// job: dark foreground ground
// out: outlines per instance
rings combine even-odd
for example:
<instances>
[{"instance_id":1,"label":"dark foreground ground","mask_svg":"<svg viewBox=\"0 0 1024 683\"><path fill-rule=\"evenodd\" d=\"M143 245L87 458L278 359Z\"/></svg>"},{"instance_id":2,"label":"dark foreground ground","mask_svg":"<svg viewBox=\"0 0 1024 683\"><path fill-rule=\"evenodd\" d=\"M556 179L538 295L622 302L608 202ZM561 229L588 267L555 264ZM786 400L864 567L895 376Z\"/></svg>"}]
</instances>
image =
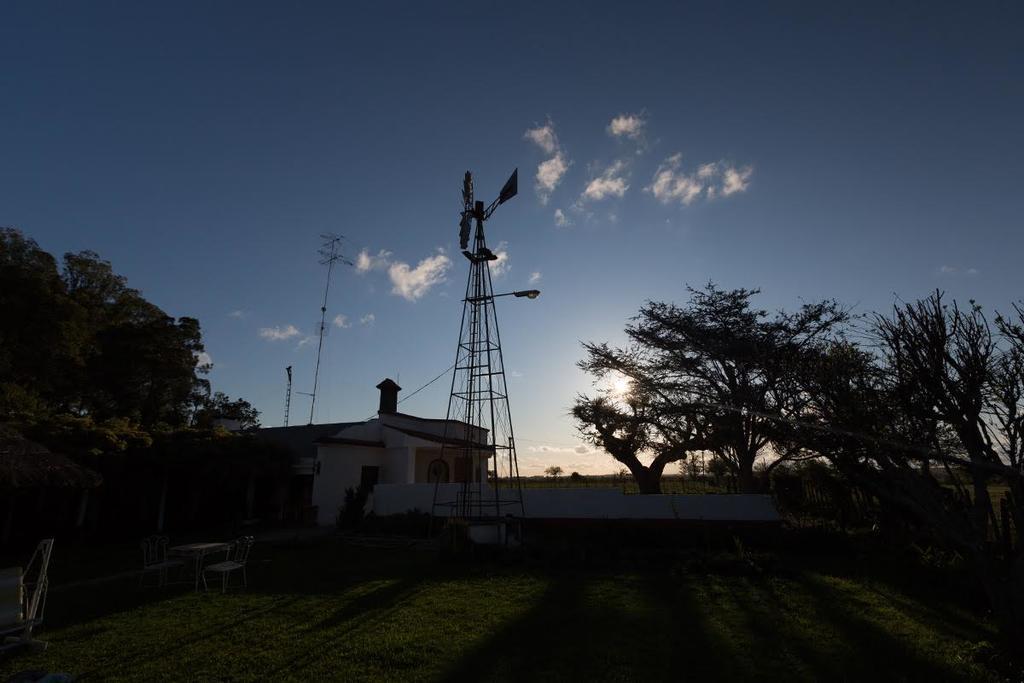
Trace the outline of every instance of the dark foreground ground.
<instances>
[{"instance_id":1,"label":"dark foreground ground","mask_svg":"<svg viewBox=\"0 0 1024 683\"><path fill-rule=\"evenodd\" d=\"M421 542L389 542L373 548L331 537L284 545L259 544L253 551L248 589L195 595L185 586L140 589L134 577L67 586L70 577L98 576L134 566L105 567L102 560L67 561L57 567L45 628L38 635L50 643L49 650L0 659L0 681L26 668L68 672L87 680L723 680L1004 680L983 656L994 637L992 627L956 586L917 580L906 572L853 554L685 552L673 557L603 568L533 559L501 563L441 563L435 551ZM135 556L126 551L107 555L119 563Z\"/></svg>"}]
</instances>

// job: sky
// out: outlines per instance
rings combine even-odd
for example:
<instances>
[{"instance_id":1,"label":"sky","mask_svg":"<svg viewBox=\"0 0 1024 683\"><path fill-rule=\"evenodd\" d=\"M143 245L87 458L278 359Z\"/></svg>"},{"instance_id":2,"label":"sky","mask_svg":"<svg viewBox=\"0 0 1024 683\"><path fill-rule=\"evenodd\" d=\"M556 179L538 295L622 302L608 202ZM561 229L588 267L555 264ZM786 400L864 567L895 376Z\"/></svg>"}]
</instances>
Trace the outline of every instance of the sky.
<instances>
[{"instance_id":1,"label":"sky","mask_svg":"<svg viewBox=\"0 0 1024 683\"><path fill-rule=\"evenodd\" d=\"M828 297L865 313L940 290L1003 311L1023 296L1020 161L1024 147L1024 8L1018 3L347 2L31 2L0 3L0 225L16 226L54 255L91 248L171 316L196 316L202 323L213 388L252 401L267 426L282 424L287 365L295 368L291 423L308 422L317 330L326 271L317 261L322 233L339 233L353 266L340 266L333 278L315 422L359 420L375 415L378 381L391 376L410 394L453 363L468 264L457 248L462 175L472 170L479 198L490 200L518 167L520 195L499 208L487 226L489 243L501 256L495 289L541 288L541 298L497 300L521 470L535 475L551 464L586 474L616 471L615 461L583 443L568 414L576 394L594 389L576 365L583 340L623 342L622 328L646 300L686 301L685 285L761 288L758 304L773 311ZM444 376L399 407L423 417L444 417L450 380Z\"/></svg>"}]
</instances>

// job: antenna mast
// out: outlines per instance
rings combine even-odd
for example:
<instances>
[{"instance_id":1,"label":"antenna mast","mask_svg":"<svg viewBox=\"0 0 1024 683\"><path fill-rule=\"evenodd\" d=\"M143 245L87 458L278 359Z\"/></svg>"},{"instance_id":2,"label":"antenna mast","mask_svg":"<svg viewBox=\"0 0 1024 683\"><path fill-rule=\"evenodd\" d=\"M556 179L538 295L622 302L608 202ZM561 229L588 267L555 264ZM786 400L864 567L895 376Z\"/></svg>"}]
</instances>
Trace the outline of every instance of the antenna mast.
<instances>
[{"instance_id":1,"label":"antenna mast","mask_svg":"<svg viewBox=\"0 0 1024 683\"><path fill-rule=\"evenodd\" d=\"M292 366L286 367L287 379L286 395L284 413L284 426L287 427L289 423L290 404L292 391Z\"/></svg>"},{"instance_id":2,"label":"antenna mast","mask_svg":"<svg viewBox=\"0 0 1024 683\"><path fill-rule=\"evenodd\" d=\"M321 319L319 327L319 338L313 388L311 395L311 404L309 420L309 425L313 424L319 370L326 325L326 307L334 264L339 262L352 266L352 262L343 256L340 250L340 243L345 237L341 235L329 233L320 235L324 241L318 253L321 257L320 264L328 266L327 275L321 310Z\"/></svg>"}]
</instances>

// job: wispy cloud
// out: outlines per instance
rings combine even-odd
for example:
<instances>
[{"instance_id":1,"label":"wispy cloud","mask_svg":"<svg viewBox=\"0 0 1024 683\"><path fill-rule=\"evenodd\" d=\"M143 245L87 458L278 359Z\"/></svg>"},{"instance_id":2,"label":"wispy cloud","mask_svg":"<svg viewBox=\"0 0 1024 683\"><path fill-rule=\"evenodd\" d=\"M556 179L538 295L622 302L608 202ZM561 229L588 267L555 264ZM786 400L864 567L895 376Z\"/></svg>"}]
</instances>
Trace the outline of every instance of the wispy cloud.
<instances>
[{"instance_id":1,"label":"wispy cloud","mask_svg":"<svg viewBox=\"0 0 1024 683\"><path fill-rule=\"evenodd\" d=\"M952 275L962 273L969 276L974 276L980 273L978 269L973 267L962 269L956 266L948 265L941 265L938 269L939 274L946 275Z\"/></svg>"},{"instance_id":2,"label":"wispy cloud","mask_svg":"<svg viewBox=\"0 0 1024 683\"><path fill-rule=\"evenodd\" d=\"M535 189L542 204L546 204L552 193L560 183L571 163L561 146L556 135L553 122L549 119L546 124L527 130L524 134L524 138L534 143L549 157L538 165L536 175Z\"/></svg>"},{"instance_id":3,"label":"wispy cloud","mask_svg":"<svg viewBox=\"0 0 1024 683\"><path fill-rule=\"evenodd\" d=\"M332 322L335 327L342 328L348 328L352 326L348 319L344 314L337 314L334 318Z\"/></svg>"},{"instance_id":4,"label":"wispy cloud","mask_svg":"<svg viewBox=\"0 0 1024 683\"><path fill-rule=\"evenodd\" d=\"M360 317L359 324L364 326L373 325L375 322L375 313L368 313Z\"/></svg>"},{"instance_id":5,"label":"wispy cloud","mask_svg":"<svg viewBox=\"0 0 1024 683\"><path fill-rule=\"evenodd\" d=\"M395 261L388 266L388 274L392 284L392 293L414 302L421 298L433 287L445 281L445 276L451 264L449 257L443 253L443 249L438 249L438 253L423 259L413 268L409 264Z\"/></svg>"},{"instance_id":6,"label":"wispy cloud","mask_svg":"<svg viewBox=\"0 0 1024 683\"><path fill-rule=\"evenodd\" d=\"M390 262L391 252L382 249L375 255L371 255L365 247L359 253L356 258L356 262L355 266L358 273L363 274L373 270L382 270L387 268Z\"/></svg>"},{"instance_id":7,"label":"wispy cloud","mask_svg":"<svg viewBox=\"0 0 1024 683\"><path fill-rule=\"evenodd\" d=\"M581 199L592 200L601 200L607 197L622 197L629 188L628 180L625 175L626 165L624 161L617 160L589 182L583 192Z\"/></svg>"},{"instance_id":8,"label":"wispy cloud","mask_svg":"<svg viewBox=\"0 0 1024 683\"><path fill-rule=\"evenodd\" d=\"M650 185L643 188L664 204L677 202L683 205L689 205L702 198L709 200L744 192L748 189L753 171L753 166L737 167L722 161L702 164L695 171L688 173L682 169L682 153L677 153L664 160L657 169Z\"/></svg>"},{"instance_id":9,"label":"wispy cloud","mask_svg":"<svg viewBox=\"0 0 1024 683\"><path fill-rule=\"evenodd\" d=\"M551 194L558 186L568 169L569 163L563 153L559 151L551 158L539 164L536 175L536 189L542 204L546 204Z\"/></svg>"},{"instance_id":10,"label":"wispy cloud","mask_svg":"<svg viewBox=\"0 0 1024 683\"><path fill-rule=\"evenodd\" d=\"M606 129L609 135L619 138L628 138L634 140L639 140L642 136L646 125L646 121L642 114L621 114L612 119Z\"/></svg>"},{"instance_id":11,"label":"wispy cloud","mask_svg":"<svg viewBox=\"0 0 1024 683\"><path fill-rule=\"evenodd\" d=\"M490 262L489 267L493 278L499 278L505 275L510 269L510 258L508 250L508 245L507 241L500 241L493 251L497 259Z\"/></svg>"},{"instance_id":12,"label":"wispy cloud","mask_svg":"<svg viewBox=\"0 0 1024 683\"><path fill-rule=\"evenodd\" d=\"M229 311L228 316L229 317L237 319L241 319L247 316L247 312L240 309Z\"/></svg>"},{"instance_id":13,"label":"wispy cloud","mask_svg":"<svg viewBox=\"0 0 1024 683\"><path fill-rule=\"evenodd\" d=\"M524 138L530 140L543 150L547 154L554 154L559 148L559 143L555 132L553 123L549 119L547 124L542 126L527 130L524 134Z\"/></svg>"},{"instance_id":14,"label":"wispy cloud","mask_svg":"<svg viewBox=\"0 0 1024 683\"><path fill-rule=\"evenodd\" d=\"M259 331L259 336L270 341L275 341L286 340L300 335L302 333L293 325L289 324L283 327L278 326L261 328Z\"/></svg>"},{"instance_id":15,"label":"wispy cloud","mask_svg":"<svg viewBox=\"0 0 1024 683\"><path fill-rule=\"evenodd\" d=\"M571 222L562 209L555 209L554 216L555 225L559 227L565 227L572 224Z\"/></svg>"},{"instance_id":16,"label":"wispy cloud","mask_svg":"<svg viewBox=\"0 0 1024 683\"><path fill-rule=\"evenodd\" d=\"M296 349L300 349L307 345L311 344L317 340L317 336L313 335L306 335L301 338L296 345Z\"/></svg>"},{"instance_id":17,"label":"wispy cloud","mask_svg":"<svg viewBox=\"0 0 1024 683\"><path fill-rule=\"evenodd\" d=\"M532 284L531 285L539 283L542 279L542 275L540 271L535 271L530 274L528 281L528 284Z\"/></svg>"}]
</instances>

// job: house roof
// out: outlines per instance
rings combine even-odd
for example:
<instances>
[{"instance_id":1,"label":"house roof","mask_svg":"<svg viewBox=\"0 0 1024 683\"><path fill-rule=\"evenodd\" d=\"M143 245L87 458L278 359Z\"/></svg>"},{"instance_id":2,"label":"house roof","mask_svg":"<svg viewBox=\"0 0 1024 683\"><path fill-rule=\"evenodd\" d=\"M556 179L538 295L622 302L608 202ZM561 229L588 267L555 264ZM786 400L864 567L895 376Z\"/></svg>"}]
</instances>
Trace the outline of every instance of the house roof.
<instances>
[{"instance_id":1,"label":"house roof","mask_svg":"<svg viewBox=\"0 0 1024 683\"><path fill-rule=\"evenodd\" d=\"M398 412L389 414L394 416L416 420L421 422L436 423L442 423L449 421L455 424L467 425L467 423L461 420L452 419L448 420L445 418L425 418L409 414ZM486 432L488 429L478 426L474 426L475 429L479 429Z\"/></svg>"},{"instance_id":2,"label":"house roof","mask_svg":"<svg viewBox=\"0 0 1024 683\"><path fill-rule=\"evenodd\" d=\"M42 487L90 489L100 486L103 480L97 472L76 463L66 456L53 453L42 445L24 438L20 433L0 425L0 489L16 489Z\"/></svg>"},{"instance_id":3,"label":"house roof","mask_svg":"<svg viewBox=\"0 0 1024 683\"><path fill-rule=\"evenodd\" d=\"M318 444L335 444L385 448L384 442L380 441L355 439L343 437L336 437L327 435L319 438L313 443Z\"/></svg>"},{"instance_id":4,"label":"house roof","mask_svg":"<svg viewBox=\"0 0 1024 683\"><path fill-rule=\"evenodd\" d=\"M390 425L385 425L387 428L395 430L410 436L424 440L442 444L463 447L469 447L481 450L494 450L493 446L486 444L475 443L464 439L446 438L441 435L398 427Z\"/></svg>"},{"instance_id":5,"label":"house roof","mask_svg":"<svg viewBox=\"0 0 1024 683\"><path fill-rule=\"evenodd\" d=\"M316 444L319 440L337 433L343 429L364 423L360 422L343 422L268 428L262 428L252 433L256 437L282 446L290 451L295 458L316 456Z\"/></svg>"}]
</instances>

